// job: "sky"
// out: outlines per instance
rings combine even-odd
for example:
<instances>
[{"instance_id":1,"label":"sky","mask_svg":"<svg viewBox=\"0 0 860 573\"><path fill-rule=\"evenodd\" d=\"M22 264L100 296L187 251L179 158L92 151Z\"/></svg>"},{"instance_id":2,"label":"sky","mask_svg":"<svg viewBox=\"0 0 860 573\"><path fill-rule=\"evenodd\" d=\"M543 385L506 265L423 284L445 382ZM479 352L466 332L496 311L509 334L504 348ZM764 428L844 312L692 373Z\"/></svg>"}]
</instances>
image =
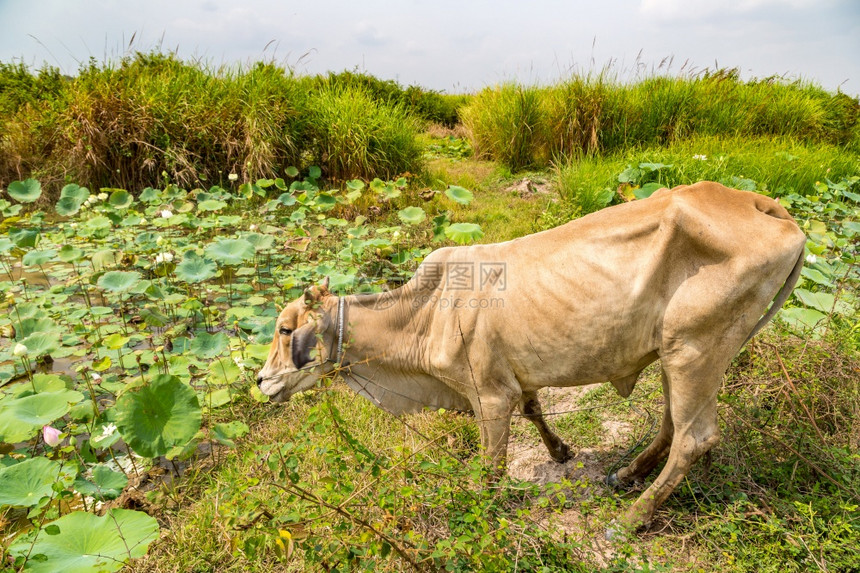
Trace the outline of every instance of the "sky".
<instances>
[{"instance_id":1,"label":"sky","mask_svg":"<svg viewBox=\"0 0 860 573\"><path fill-rule=\"evenodd\" d=\"M0 0L0 62L21 61L36 68L46 63L72 75L92 57L98 61L113 60L136 51L176 51L182 59L198 59L212 66L248 64L259 60L274 61L307 75L353 69L402 83L453 93L470 92L508 80L546 84L575 73L596 73L607 67L616 78L627 81L657 73L677 74L719 68L738 68L743 79L777 76L814 82L832 92L838 89L853 96L860 94L860 0L496 0L367 0L344 2L325 0L149 0L140 3L123 0Z\"/></svg>"}]
</instances>

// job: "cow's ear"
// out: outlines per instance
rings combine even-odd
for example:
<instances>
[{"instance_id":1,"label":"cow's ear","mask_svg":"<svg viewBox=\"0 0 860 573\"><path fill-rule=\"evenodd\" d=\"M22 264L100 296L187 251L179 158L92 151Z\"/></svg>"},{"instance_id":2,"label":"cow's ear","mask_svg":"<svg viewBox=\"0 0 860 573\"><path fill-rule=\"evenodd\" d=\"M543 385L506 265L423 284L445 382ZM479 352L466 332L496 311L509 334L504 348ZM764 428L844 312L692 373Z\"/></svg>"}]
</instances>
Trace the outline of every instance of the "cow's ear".
<instances>
[{"instance_id":1,"label":"cow's ear","mask_svg":"<svg viewBox=\"0 0 860 573\"><path fill-rule=\"evenodd\" d=\"M320 290L322 294L328 294L329 290L330 279L327 275L320 286Z\"/></svg>"},{"instance_id":2,"label":"cow's ear","mask_svg":"<svg viewBox=\"0 0 860 573\"><path fill-rule=\"evenodd\" d=\"M305 325L292 333L291 339L291 356L293 363L296 368L301 368L311 361L311 352L317 340L314 325L311 323Z\"/></svg>"}]
</instances>

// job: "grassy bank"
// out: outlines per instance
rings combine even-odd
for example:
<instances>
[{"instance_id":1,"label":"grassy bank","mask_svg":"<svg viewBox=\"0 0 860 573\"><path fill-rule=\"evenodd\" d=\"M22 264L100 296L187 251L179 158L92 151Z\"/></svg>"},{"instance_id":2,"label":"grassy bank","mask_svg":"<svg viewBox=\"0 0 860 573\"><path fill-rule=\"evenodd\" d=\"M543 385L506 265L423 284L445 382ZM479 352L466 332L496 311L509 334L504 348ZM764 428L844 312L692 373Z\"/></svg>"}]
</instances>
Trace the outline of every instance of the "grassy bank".
<instances>
[{"instance_id":1,"label":"grassy bank","mask_svg":"<svg viewBox=\"0 0 860 573\"><path fill-rule=\"evenodd\" d=\"M413 86L405 89L392 81L384 81L362 74L343 73L320 77L300 77L277 65L261 62L249 68L209 68L205 64L181 61L169 54L141 53L115 64L90 62L73 78L64 78L48 67L35 74L21 65L0 65L0 126L4 134L0 142L0 185L30 177L38 178L52 198L69 181L95 188L122 188L135 192L168 180L187 186L224 183L231 172L247 180L283 175L286 167L320 166L327 178L345 180L354 177L394 177L402 173L421 171L420 151L415 140L418 127L430 122L451 123L462 100Z\"/></svg>"},{"instance_id":2,"label":"grassy bank","mask_svg":"<svg viewBox=\"0 0 860 573\"><path fill-rule=\"evenodd\" d=\"M860 129L858 125L859 101L843 94L832 94L813 85L772 80L741 81L735 69L722 71L690 77L653 77L631 84L618 83L607 73L594 76L576 76L557 84L543 87L509 83L485 89L478 93L461 112L477 155L498 160L514 170L546 166L550 163L597 154L605 154L642 146L667 145L696 136L757 138L786 137L805 143L826 143L859 151Z\"/></svg>"}]
</instances>

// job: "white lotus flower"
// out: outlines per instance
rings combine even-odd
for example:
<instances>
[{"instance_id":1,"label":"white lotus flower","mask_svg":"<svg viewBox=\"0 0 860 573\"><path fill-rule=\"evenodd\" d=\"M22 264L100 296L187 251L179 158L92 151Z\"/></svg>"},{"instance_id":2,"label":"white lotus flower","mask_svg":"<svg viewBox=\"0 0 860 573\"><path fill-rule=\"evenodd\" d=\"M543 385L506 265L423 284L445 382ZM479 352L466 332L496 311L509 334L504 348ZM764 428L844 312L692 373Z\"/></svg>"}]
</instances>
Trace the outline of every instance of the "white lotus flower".
<instances>
[{"instance_id":1,"label":"white lotus flower","mask_svg":"<svg viewBox=\"0 0 860 573\"><path fill-rule=\"evenodd\" d=\"M811 264L815 264L817 261L817 256L813 254L809 254L805 259L807 263Z\"/></svg>"},{"instance_id":2,"label":"white lotus flower","mask_svg":"<svg viewBox=\"0 0 860 573\"><path fill-rule=\"evenodd\" d=\"M104 192L97 194L98 201L106 201L108 198L108 194Z\"/></svg>"},{"instance_id":3,"label":"white lotus flower","mask_svg":"<svg viewBox=\"0 0 860 573\"><path fill-rule=\"evenodd\" d=\"M156 243L157 245L161 245L164 241L163 237L159 235L156 239Z\"/></svg>"},{"instance_id":4,"label":"white lotus flower","mask_svg":"<svg viewBox=\"0 0 860 573\"><path fill-rule=\"evenodd\" d=\"M256 231L258 227L257 226L256 224L252 224L249 226L249 230L252 231Z\"/></svg>"},{"instance_id":5,"label":"white lotus flower","mask_svg":"<svg viewBox=\"0 0 860 573\"><path fill-rule=\"evenodd\" d=\"M234 182L238 180L238 175L235 173L230 173L228 176L228 180L232 182Z\"/></svg>"},{"instance_id":6,"label":"white lotus flower","mask_svg":"<svg viewBox=\"0 0 860 573\"><path fill-rule=\"evenodd\" d=\"M102 431L101 435L94 439L97 441L101 441L111 436L117 430L117 426L113 423L111 423L102 426Z\"/></svg>"},{"instance_id":7,"label":"white lotus flower","mask_svg":"<svg viewBox=\"0 0 860 573\"><path fill-rule=\"evenodd\" d=\"M173 216L173 214L169 209L165 209L160 212L162 218L169 218Z\"/></svg>"},{"instance_id":8,"label":"white lotus flower","mask_svg":"<svg viewBox=\"0 0 860 573\"><path fill-rule=\"evenodd\" d=\"M141 226L146 224L147 222L148 221L144 218L142 218L139 223Z\"/></svg>"},{"instance_id":9,"label":"white lotus flower","mask_svg":"<svg viewBox=\"0 0 860 573\"><path fill-rule=\"evenodd\" d=\"M21 343L17 343L13 350L13 355L18 357L25 356L28 352L28 348Z\"/></svg>"}]
</instances>

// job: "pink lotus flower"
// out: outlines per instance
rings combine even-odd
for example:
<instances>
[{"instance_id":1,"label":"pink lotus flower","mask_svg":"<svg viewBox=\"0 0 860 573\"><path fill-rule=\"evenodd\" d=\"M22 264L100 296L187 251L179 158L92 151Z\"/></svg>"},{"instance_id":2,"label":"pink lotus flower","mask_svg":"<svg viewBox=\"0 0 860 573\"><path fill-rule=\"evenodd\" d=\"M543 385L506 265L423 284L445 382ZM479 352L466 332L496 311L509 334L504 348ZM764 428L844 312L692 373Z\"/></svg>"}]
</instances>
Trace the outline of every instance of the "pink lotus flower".
<instances>
[{"instance_id":1,"label":"pink lotus flower","mask_svg":"<svg viewBox=\"0 0 860 573\"><path fill-rule=\"evenodd\" d=\"M51 446L56 448L60 443L60 436L61 432L59 430L48 425L44 425L42 430L44 442Z\"/></svg>"}]
</instances>

